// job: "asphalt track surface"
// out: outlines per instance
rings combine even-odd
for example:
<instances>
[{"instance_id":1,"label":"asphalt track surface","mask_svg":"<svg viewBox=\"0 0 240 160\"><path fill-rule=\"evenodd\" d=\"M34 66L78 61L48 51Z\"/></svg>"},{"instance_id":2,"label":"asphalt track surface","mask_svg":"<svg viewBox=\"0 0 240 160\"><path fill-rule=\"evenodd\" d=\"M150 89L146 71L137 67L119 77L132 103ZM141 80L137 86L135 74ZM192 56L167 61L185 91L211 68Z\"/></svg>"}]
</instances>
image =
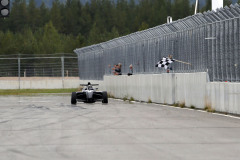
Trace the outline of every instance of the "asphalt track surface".
<instances>
[{"instance_id":1,"label":"asphalt track surface","mask_svg":"<svg viewBox=\"0 0 240 160\"><path fill-rule=\"evenodd\" d=\"M194 110L183 109L153 104L133 103L110 99L108 105L104 105L100 103L90 104L79 103L76 105L70 105L70 95L39 95L35 96L0 96L0 160L61 160L65 159L72 160L200 160L204 159L211 160L240 160L240 119L222 116Z\"/></svg>"}]
</instances>

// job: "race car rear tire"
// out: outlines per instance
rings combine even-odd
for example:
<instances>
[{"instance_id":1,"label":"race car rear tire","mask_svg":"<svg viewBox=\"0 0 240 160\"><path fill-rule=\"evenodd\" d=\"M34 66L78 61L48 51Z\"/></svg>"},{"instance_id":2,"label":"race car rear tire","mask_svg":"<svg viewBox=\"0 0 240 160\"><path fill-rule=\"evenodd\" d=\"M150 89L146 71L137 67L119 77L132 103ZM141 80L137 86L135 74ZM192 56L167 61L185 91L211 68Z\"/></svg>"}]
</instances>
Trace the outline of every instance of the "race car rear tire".
<instances>
[{"instance_id":1,"label":"race car rear tire","mask_svg":"<svg viewBox=\"0 0 240 160\"><path fill-rule=\"evenodd\" d=\"M104 91L102 92L103 98L102 103L108 103L108 96L106 91Z\"/></svg>"},{"instance_id":2,"label":"race car rear tire","mask_svg":"<svg viewBox=\"0 0 240 160\"><path fill-rule=\"evenodd\" d=\"M76 99L77 97L76 92L72 92L71 100L71 104L76 104L77 103Z\"/></svg>"}]
</instances>

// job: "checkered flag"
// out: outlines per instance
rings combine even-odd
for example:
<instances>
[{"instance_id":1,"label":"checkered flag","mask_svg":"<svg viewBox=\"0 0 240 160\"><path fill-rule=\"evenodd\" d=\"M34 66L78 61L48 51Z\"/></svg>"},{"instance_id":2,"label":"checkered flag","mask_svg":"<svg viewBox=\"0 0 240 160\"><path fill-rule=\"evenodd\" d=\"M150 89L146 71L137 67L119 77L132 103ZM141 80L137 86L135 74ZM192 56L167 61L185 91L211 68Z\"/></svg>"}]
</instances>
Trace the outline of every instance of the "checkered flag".
<instances>
[{"instance_id":1,"label":"checkered flag","mask_svg":"<svg viewBox=\"0 0 240 160\"><path fill-rule=\"evenodd\" d=\"M167 57L163 57L162 60L157 63L156 66L157 67L168 69L168 65L174 62L176 60Z\"/></svg>"}]
</instances>

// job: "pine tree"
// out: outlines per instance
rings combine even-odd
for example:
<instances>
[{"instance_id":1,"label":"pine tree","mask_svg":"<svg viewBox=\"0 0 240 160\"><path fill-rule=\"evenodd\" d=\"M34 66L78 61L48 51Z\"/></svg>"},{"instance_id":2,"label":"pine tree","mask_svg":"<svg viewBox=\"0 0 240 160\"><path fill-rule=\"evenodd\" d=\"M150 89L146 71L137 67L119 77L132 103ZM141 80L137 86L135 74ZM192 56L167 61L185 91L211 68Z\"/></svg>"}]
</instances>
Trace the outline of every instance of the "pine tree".
<instances>
[{"instance_id":1,"label":"pine tree","mask_svg":"<svg viewBox=\"0 0 240 160\"><path fill-rule=\"evenodd\" d=\"M201 12L207 11L212 9L211 5L211 1L213 0L205 0L206 5L201 9Z\"/></svg>"},{"instance_id":2,"label":"pine tree","mask_svg":"<svg viewBox=\"0 0 240 160\"><path fill-rule=\"evenodd\" d=\"M65 43L62 43L63 47L63 48L62 52L66 53L70 53L75 49L79 47L76 39L73 35L61 35L61 41Z\"/></svg>"},{"instance_id":3,"label":"pine tree","mask_svg":"<svg viewBox=\"0 0 240 160\"><path fill-rule=\"evenodd\" d=\"M16 54L18 51L18 49L16 45L17 40L16 40L15 36L12 32L8 30L8 31L5 32L5 34L0 34L1 38L0 36L0 49L1 47L0 53L6 55Z\"/></svg>"},{"instance_id":4,"label":"pine tree","mask_svg":"<svg viewBox=\"0 0 240 160\"><path fill-rule=\"evenodd\" d=\"M26 3L26 0L15 0L12 4L11 16L9 29L14 32L21 32L26 26L27 28L28 22L28 15Z\"/></svg>"},{"instance_id":5,"label":"pine tree","mask_svg":"<svg viewBox=\"0 0 240 160\"><path fill-rule=\"evenodd\" d=\"M39 25L40 25L39 20L40 16L39 14L39 10L40 9L36 8L35 0L31 0L29 1L28 10L28 25L32 30L36 30Z\"/></svg>"},{"instance_id":6,"label":"pine tree","mask_svg":"<svg viewBox=\"0 0 240 160\"><path fill-rule=\"evenodd\" d=\"M165 23L166 23L167 16L171 16L171 7L170 7L168 2L165 0L159 0L155 2L157 4L154 4L155 8L154 9L155 12L154 13L155 16L153 17L156 17L155 21L152 26L152 27L155 26Z\"/></svg>"},{"instance_id":7,"label":"pine tree","mask_svg":"<svg viewBox=\"0 0 240 160\"><path fill-rule=\"evenodd\" d=\"M118 30L121 35L124 35L129 34L129 29L125 27L128 25L125 23L127 23L127 19L128 17L127 12L126 12L128 7L127 4L127 0L118 0L116 6L116 17L115 26Z\"/></svg>"},{"instance_id":8,"label":"pine tree","mask_svg":"<svg viewBox=\"0 0 240 160\"><path fill-rule=\"evenodd\" d=\"M129 29L130 33L131 33L137 30L138 26L136 23L135 19L136 17L136 5L134 0L129 0L128 8L127 13L128 16L126 24L128 25L126 27Z\"/></svg>"},{"instance_id":9,"label":"pine tree","mask_svg":"<svg viewBox=\"0 0 240 160\"><path fill-rule=\"evenodd\" d=\"M76 36L78 33L78 27L82 27L78 25L79 17L81 17L81 3L77 0L67 0L66 4L64 8L64 11L62 24L63 26L62 33L67 34L74 34Z\"/></svg>"},{"instance_id":10,"label":"pine tree","mask_svg":"<svg viewBox=\"0 0 240 160\"><path fill-rule=\"evenodd\" d=\"M146 22L142 22L142 23L139 28L139 31L145 30L149 28L148 24Z\"/></svg>"},{"instance_id":11,"label":"pine tree","mask_svg":"<svg viewBox=\"0 0 240 160\"><path fill-rule=\"evenodd\" d=\"M61 14L62 6L62 4L58 1L60 0L57 0L53 1L52 7L50 13L50 20L51 20L54 27L60 32L62 32L63 28L62 27L62 20L63 18Z\"/></svg>"},{"instance_id":12,"label":"pine tree","mask_svg":"<svg viewBox=\"0 0 240 160\"><path fill-rule=\"evenodd\" d=\"M61 40L61 38L58 32L53 25L53 24L51 21L44 26L43 35L41 39L40 40L39 44L40 50L42 53L43 54L49 54L63 52L63 46Z\"/></svg>"},{"instance_id":13,"label":"pine tree","mask_svg":"<svg viewBox=\"0 0 240 160\"><path fill-rule=\"evenodd\" d=\"M77 47L82 47L86 45L86 40L84 36L82 35L80 34L82 33L78 34L78 36L76 38L76 43Z\"/></svg>"},{"instance_id":14,"label":"pine tree","mask_svg":"<svg viewBox=\"0 0 240 160\"><path fill-rule=\"evenodd\" d=\"M87 37L91 29L92 25L92 19L93 19L91 15L91 10L89 4L90 3L86 3L82 10L82 14L80 15L82 15L80 20L81 28L82 28L80 33L85 37Z\"/></svg>"},{"instance_id":15,"label":"pine tree","mask_svg":"<svg viewBox=\"0 0 240 160\"><path fill-rule=\"evenodd\" d=\"M176 0L173 4L173 19L175 20L187 17L188 16L192 13L189 12L191 11L189 0Z\"/></svg>"},{"instance_id":16,"label":"pine tree","mask_svg":"<svg viewBox=\"0 0 240 160\"><path fill-rule=\"evenodd\" d=\"M230 6L232 4L232 0L224 0L224 6Z\"/></svg>"},{"instance_id":17,"label":"pine tree","mask_svg":"<svg viewBox=\"0 0 240 160\"><path fill-rule=\"evenodd\" d=\"M172 4L171 0L166 0L166 6L167 14L168 16L172 16Z\"/></svg>"},{"instance_id":18,"label":"pine tree","mask_svg":"<svg viewBox=\"0 0 240 160\"><path fill-rule=\"evenodd\" d=\"M139 22L138 26L139 25L138 29L141 29L143 25L146 26L146 25L148 26L152 26L151 23L152 25L153 16L154 16L152 12L153 10L152 6L153 7L151 0L144 0L140 1L140 2L138 6L138 12L137 10L138 16L137 14L138 18L138 24Z\"/></svg>"},{"instance_id":19,"label":"pine tree","mask_svg":"<svg viewBox=\"0 0 240 160\"><path fill-rule=\"evenodd\" d=\"M44 27L44 26L48 21L49 23L50 17L49 19L50 12L49 14L49 9L47 8L46 7L44 2L42 2L40 7L39 10L39 18L38 22L39 20L38 24L39 22L39 27Z\"/></svg>"},{"instance_id":20,"label":"pine tree","mask_svg":"<svg viewBox=\"0 0 240 160\"><path fill-rule=\"evenodd\" d=\"M88 39L87 42L88 45L92 44L96 44L102 42L101 38L102 40L102 33L101 33L96 25L96 23L94 23L89 33Z\"/></svg>"},{"instance_id":21,"label":"pine tree","mask_svg":"<svg viewBox=\"0 0 240 160\"><path fill-rule=\"evenodd\" d=\"M120 36L118 31L116 27L113 27L111 31L111 34L109 39L111 39L116 38Z\"/></svg>"},{"instance_id":22,"label":"pine tree","mask_svg":"<svg viewBox=\"0 0 240 160\"><path fill-rule=\"evenodd\" d=\"M23 30L22 34L20 34L16 35L16 36L18 40L17 45L16 43L19 52L22 54L27 54L32 55L36 52L38 47L37 42L33 33L31 29L29 28Z\"/></svg>"}]
</instances>

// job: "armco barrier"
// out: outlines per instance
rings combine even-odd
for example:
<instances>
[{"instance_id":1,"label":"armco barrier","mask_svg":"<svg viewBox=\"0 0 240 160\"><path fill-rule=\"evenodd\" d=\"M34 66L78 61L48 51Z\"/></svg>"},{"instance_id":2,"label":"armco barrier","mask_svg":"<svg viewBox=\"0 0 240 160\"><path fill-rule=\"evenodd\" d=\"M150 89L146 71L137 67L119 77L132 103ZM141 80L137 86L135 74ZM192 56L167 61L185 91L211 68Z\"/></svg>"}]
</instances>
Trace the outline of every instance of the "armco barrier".
<instances>
[{"instance_id":1,"label":"armco barrier","mask_svg":"<svg viewBox=\"0 0 240 160\"><path fill-rule=\"evenodd\" d=\"M182 103L184 102L187 107L194 106L197 108L204 109L207 104L209 106L217 111L230 113L235 114L240 114L240 83L218 82L210 82L208 76L207 72L202 72L200 73L177 73L155 74L142 74L130 76L104 76L104 81L94 81L94 83L100 83L100 87L99 89L107 91L117 98L132 97L136 100L148 102L146 101L150 100L156 103L163 103L167 104ZM81 81L81 83L85 83L89 81Z\"/></svg>"}]
</instances>

